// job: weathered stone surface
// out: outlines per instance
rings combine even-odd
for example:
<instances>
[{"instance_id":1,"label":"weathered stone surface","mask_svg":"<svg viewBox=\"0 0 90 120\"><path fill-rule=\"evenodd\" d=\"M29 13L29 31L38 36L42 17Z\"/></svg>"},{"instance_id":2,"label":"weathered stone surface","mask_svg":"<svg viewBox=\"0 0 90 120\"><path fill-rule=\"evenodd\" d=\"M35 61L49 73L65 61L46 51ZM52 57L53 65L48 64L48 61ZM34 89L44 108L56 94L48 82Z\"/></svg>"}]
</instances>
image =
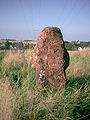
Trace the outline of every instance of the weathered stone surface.
<instances>
[{"instance_id":1,"label":"weathered stone surface","mask_svg":"<svg viewBox=\"0 0 90 120\"><path fill-rule=\"evenodd\" d=\"M32 62L36 70L36 78L40 84L45 85L43 86L52 85L56 87L61 87L65 85L66 74L65 73L66 68L69 66L69 55L64 45L63 37L60 29L56 27L47 27L41 32L40 32L36 45L34 48L32 58Z\"/></svg>"}]
</instances>

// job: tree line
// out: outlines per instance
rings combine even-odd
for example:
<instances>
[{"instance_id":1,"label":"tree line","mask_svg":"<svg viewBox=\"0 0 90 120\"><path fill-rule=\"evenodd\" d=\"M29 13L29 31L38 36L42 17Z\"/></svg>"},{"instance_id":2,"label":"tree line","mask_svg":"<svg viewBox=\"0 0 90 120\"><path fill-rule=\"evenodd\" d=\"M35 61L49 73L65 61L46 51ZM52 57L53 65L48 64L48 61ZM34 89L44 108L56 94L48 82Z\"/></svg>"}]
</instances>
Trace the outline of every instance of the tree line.
<instances>
[{"instance_id":1,"label":"tree line","mask_svg":"<svg viewBox=\"0 0 90 120\"><path fill-rule=\"evenodd\" d=\"M90 41L87 42L83 41L81 41L78 45L77 41L70 41L72 42L65 41L65 46L67 50L72 50L70 51L77 50L79 46L80 47L83 49L84 48L88 48L86 47L90 48Z\"/></svg>"},{"instance_id":2,"label":"tree line","mask_svg":"<svg viewBox=\"0 0 90 120\"><path fill-rule=\"evenodd\" d=\"M14 41L12 42L8 40L7 39L4 43L0 43L0 49L34 49L32 48L36 45L34 43L26 42L18 41Z\"/></svg>"},{"instance_id":3,"label":"tree line","mask_svg":"<svg viewBox=\"0 0 90 120\"><path fill-rule=\"evenodd\" d=\"M33 49L35 45L35 43L31 43L28 41L24 43L25 42L19 41L18 42L16 41L12 42L8 40L3 43L0 43L0 49ZM89 47L90 49L90 41L87 42L83 41L81 41L78 45L77 41L72 41L70 42L68 41L63 42L65 43L65 46L67 50L72 50L70 51L77 50L79 46L80 47L83 48L81 49Z\"/></svg>"}]
</instances>

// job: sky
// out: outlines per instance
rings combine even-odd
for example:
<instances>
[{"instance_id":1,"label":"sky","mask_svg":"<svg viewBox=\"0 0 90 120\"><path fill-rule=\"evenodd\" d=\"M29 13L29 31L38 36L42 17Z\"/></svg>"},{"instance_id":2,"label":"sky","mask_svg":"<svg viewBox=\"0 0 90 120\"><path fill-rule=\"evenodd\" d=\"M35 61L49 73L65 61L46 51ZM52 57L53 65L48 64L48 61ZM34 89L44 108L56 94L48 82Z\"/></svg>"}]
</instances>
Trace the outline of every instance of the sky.
<instances>
[{"instance_id":1,"label":"sky","mask_svg":"<svg viewBox=\"0 0 90 120\"><path fill-rule=\"evenodd\" d=\"M4 38L5 39L11 39L24 40L29 39L36 40L40 31L42 31L45 27L49 26L53 26L58 27L61 29L63 35L63 39L66 41L71 41L78 40L78 39L82 41L90 41L90 0L0 0L0 39Z\"/></svg>"}]
</instances>

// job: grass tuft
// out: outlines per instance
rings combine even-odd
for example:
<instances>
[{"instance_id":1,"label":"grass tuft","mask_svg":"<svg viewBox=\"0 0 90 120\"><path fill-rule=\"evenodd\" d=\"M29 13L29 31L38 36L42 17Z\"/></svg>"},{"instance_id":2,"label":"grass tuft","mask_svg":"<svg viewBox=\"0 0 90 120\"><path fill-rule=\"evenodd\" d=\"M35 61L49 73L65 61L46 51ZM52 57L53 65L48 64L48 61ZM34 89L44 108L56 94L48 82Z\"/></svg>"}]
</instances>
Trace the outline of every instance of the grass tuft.
<instances>
[{"instance_id":1,"label":"grass tuft","mask_svg":"<svg viewBox=\"0 0 90 120\"><path fill-rule=\"evenodd\" d=\"M51 120L89 120L90 118L90 60L89 62L90 57L90 53L87 49L83 51L79 51L69 52L70 56L70 65L66 72L67 72L67 79L65 88L61 89L51 87L49 88L44 88L37 83L35 79L35 71L30 61L32 59L28 56L31 54L31 51L23 51L25 52L19 51L8 51L3 54L0 51L0 103L0 120Z\"/></svg>"}]
</instances>

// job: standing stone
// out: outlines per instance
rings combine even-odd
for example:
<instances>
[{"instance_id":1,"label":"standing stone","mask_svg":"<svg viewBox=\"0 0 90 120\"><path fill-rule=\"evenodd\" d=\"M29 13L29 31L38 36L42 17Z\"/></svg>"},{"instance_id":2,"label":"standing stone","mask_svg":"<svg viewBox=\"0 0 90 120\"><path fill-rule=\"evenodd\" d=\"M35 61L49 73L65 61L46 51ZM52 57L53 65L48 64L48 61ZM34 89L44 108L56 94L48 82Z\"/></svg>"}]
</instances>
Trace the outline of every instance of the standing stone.
<instances>
[{"instance_id":1,"label":"standing stone","mask_svg":"<svg viewBox=\"0 0 90 120\"><path fill-rule=\"evenodd\" d=\"M61 87L60 88L64 86L65 84L66 76L65 71L66 69L69 65L69 55L64 45L63 37L60 29L56 27L47 27L42 31L40 32L36 45L34 48L32 58L32 62L36 70L36 78L39 83L45 86L50 85L57 87Z\"/></svg>"}]
</instances>

